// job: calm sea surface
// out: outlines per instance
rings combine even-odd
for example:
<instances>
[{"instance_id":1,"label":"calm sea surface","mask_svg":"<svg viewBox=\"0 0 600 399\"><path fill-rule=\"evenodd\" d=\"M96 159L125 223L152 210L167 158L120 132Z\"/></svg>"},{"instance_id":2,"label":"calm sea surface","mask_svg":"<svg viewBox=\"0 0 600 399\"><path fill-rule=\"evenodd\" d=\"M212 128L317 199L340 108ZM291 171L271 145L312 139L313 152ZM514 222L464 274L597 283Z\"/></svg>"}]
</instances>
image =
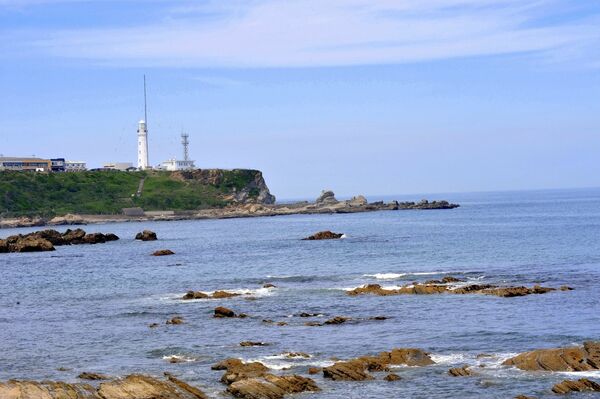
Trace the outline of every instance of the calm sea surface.
<instances>
[{"instance_id":1,"label":"calm sea surface","mask_svg":"<svg viewBox=\"0 0 600 399\"><path fill-rule=\"evenodd\" d=\"M228 220L134 223L84 226L88 232L115 232L122 240L93 246L60 247L50 253L0 255L0 380L12 378L76 380L78 372L91 371L119 375L141 372L159 375L167 370L215 395L225 388L218 382L222 372L210 371L210 365L228 357L257 360L276 370L306 374L307 367L329 365L333 356L343 359L401 347L417 347L431 352L436 365L422 368L397 367L402 380L390 383L380 380L364 382L334 382L315 377L323 392L300 397L339 398L511 398L518 394L552 399L551 385L574 374L525 372L499 366L502 361L513 354L530 349L577 344L600 337L600 189L448 195L444 198L463 205L456 210L379 212L362 214L298 216ZM373 296L348 297L344 290L372 282L390 286L437 278L450 274L473 282L515 285L571 286L576 290L515 298L500 298L477 295ZM234 299L185 301L178 299L188 290L213 291L220 289L251 293ZM366 319L373 316L389 316L388 321L363 321L323 327L304 327L306 320L322 321L337 315ZM346 239L316 242L300 241L301 237L326 229L346 233ZM213 319L212 310L219 304L250 315L249 319ZM470 378L450 378L447 369L466 364L473 365L478 375ZM160 240L153 242L135 242L134 234L146 228L156 231ZM311 359L287 359L278 355L287 351L310 353ZM243 348L238 343L245 340L265 341L271 346ZM150 257L151 252L165 247L177 253L168 257ZM165 325L166 319L181 314L188 323L181 325ZM319 317L308 319L292 316L301 312L319 313ZM174 354L188 361L172 365L166 359ZM0 230L1 237L34 229ZM266 325L262 320L287 321L287 326ZM278 288L262 289L263 283L274 283ZM160 323L159 328L148 328L150 323ZM600 373L585 373L600 380ZM492 356L476 358L481 352Z\"/></svg>"}]
</instances>

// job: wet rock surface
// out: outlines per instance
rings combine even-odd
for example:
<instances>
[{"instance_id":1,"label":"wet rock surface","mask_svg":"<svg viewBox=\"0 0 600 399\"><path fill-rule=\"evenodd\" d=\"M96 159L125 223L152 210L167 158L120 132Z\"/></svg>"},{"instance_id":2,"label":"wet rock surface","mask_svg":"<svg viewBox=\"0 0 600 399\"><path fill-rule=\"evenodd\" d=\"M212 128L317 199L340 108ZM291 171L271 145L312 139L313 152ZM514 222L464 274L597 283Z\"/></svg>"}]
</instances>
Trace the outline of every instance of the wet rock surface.
<instances>
[{"instance_id":1,"label":"wet rock surface","mask_svg":"<svg viewBox=\"0 0 600 399\"><path fill-rule=\"evenodd\" d=\"M141 232L136 234L135 238L136 240L147 241L152 241L157 240L157 236L155 232L149 230L145 230Z\"/></svg>"},{"instance_id":2,"label":"wet rock surface","mask_svg":"<svg viewBox=\"0 0 600 399\"><path fill-rule=\"evenodd\" d=\"M340 239L343 235L343 233L336 233L329 231L321 231L305 238L302 240L321 240Z\"/></svg>"},{"instance_id":3,"label":"wet rock surface","mask_svg":"<svg viewBox=\"0 0 600 399\"><path fill-rule=\"evenodd\" d=\"M172 255L176 254L172 251L168 249L164 249L162 250L158 250L152 253L153 256L166 256Z\"/></svg>"},{"instance_id":4,"label":"wet rock surface","mask_svg":"<svg viewBox=\"0 0 600 399\"><path fill-rule=\"evenodd\" d=\"M594 381L585 378L577 380L566 380L553 386L552 391L558 394L567 394L573 392L586 392L584 391L600 392L600 384Z\"/></svg>"},{"instance_id":5,"label":"wet rock surface","mask_svg":"<svg viewBox=\"0 0 600 399\"><path fill-rule=\"evenodd\" d=\"M469 366L465 365L465 366L453 368L449 369L448 374L453 377L460 377L471 376L472 372L470 371Z\"/></svg>"},{"instance_id":6,"label":"wet rock surface","mask_svg":"<svg viewBox=\"0 0 600 399\"><path fill-rule=\"evenodd\" d=\"M359 381L370 380L374 378L368 371L388 371L390 366L395 365L418 366L427 366L435 363L428 354L420 349L412 348L398 348L388 352L383 352L375 356L365 356L350 360L337 362L331 366L323 368L323 376L332 380Z\"/></svg>"},{"instance_id":7,"label":"wet rock surface","mask_svg":"<svg viewBox=\"0 0 600 399\"><path fill-rule=\"evenodd\" d=\"M502 365L513 366L522 370L533 371L591 371L600 369L600 341L589 341L584 343L582 347L572 347L552 349L541 349L523 353L516 356L505 361Z\"/></svg>"},{"instance_id":8,"label":"wet rock surface","mask_svg":"<svg viewBox=\"0 0 600 399\"><path fill-rule=\"evenodd\" d=\"M242 294L230 292L226 291L218 290L210 294L199 291L188 291L182 298L183 300L204 299L221 299L230 298L240 296Z\"/></svg>"},{"instance_id":9,"label":"wet rock surface","mask_svg":"<svg viewBox=\"0 0 600 399\"><path fill-rule=\"evenodd\" d=\"M104 374L89 372L83 372L79 374L77 378L81 379L90 380L106 380L110 379L110 377Z\"/></svg>"},{"instance_id":10,"label":"wet rock surface","mask_svg":"<svg viewBox=\"0 0 600 399\"><path fill-rule=\"evenodd\" d=\"M39 382L35 381L15 380L0 383L0 398L21 399L206 399L207 397L201 390L173 377L168 375L166 381L145 375L133 374L121 379L115 379L101 383L96 387L86 383L70 383L47 381Z\"/></svg>"},{"instance_id":11,"label":"wet rock surface","mask_svg":"<svg viewBox=\"0 0 600 399\"><path fill-rule=\"evenodd\" d=\"M54 251L56 246L86 244L97 244L120 239L114 234L93 233L87 234L83 229L67 230L63 233L51 229L47 229L23 235L14 235L0 240L0 253L17 252L35 252Z\"/></svg>"}]
</instances>

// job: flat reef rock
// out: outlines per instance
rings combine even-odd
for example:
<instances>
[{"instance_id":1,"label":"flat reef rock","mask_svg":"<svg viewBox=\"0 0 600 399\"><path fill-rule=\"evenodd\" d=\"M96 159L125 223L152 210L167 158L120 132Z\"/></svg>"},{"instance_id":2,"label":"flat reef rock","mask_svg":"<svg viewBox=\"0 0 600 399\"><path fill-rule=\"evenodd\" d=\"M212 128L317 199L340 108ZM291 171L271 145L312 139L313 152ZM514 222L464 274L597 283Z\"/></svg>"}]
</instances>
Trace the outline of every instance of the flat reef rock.
<instances>
[{"instance_id":1,"label":"flat reef rock","mask_svg":"<svg viewBox=\"0 0 600 399\"><path fill-rule=\"evenodd\" d=\"M516 297L535 294L543 294L557 290L554 288L544 287L537 285L531 288L525 287L500 287L488 284L473 284L457 288L444 284L438 284L437 282L432 284L425 283L421 284L416 283L395 288L384 288L378 284L368 284L354 289L347 292L348 295L353 296L368 294L381 296L400 295L420 295L441 294L445 293L450 294L475 294L492 295L502 297Z\"/></svg>"},{"instance_id":2,"label":"flat reef rock","mask_svg":"<svg viewBox=\"0 0 600 399\"><path fill-rule=\"evenodd\" d=\"M45 381L41 382L21 380L10 380L6 382L0 382L0 398L7 399L159 399L204 399L208 397L198 389L167 374L167 380L160 380L154 377L144 375L134 374L121 379L115 379L100 384L97 388L89 384L81 383L75 383L71 384L62 382Z\"/></svg>"},{"instance_id":3,"label":"flat reef rock","mask_svg":"<svg viewBox=\"0 0 600 399\"><path fill-rule=\"evenodd\" d=\"M522 370L533 371L591 371L600 369L600 341L588 341L583 344L583 347L572 347L552 349L541 349L523 353L516 356L505 361L502 365L513 366Z\"/></svg>"},{"instance_id":4,"label":"flat reef rock","mask_svg":"<svg viewBox=\"0 0 600 399\"><path fill-rule=\"evenodd\" d=\"M367 372L372 371L388 371L390 365L425 366L435 364L427 352L415 348L398 348L388 352L382 352L378 355L374 356L365 356L350 360L337 362L331 366L323 368L323 376L332 380L359 381L370 380L374 377Z\"/></svg>"}]
</instances>

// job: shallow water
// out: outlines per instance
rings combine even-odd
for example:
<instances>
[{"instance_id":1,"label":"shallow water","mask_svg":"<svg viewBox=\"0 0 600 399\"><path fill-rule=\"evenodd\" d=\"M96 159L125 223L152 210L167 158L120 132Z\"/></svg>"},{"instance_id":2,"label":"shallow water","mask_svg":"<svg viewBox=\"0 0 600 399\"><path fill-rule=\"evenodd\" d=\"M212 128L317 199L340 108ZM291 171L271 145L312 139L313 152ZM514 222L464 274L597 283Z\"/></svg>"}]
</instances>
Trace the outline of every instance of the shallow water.
<instances>
[{"instance_id":1,"label":"shallow water","mask_svg":"<svg viewBox=\"0 0 600 399\"><path fill-rule=\"evenodd\" d=\"M218 382L222 372L210 371L210 365L229 356L261 361L276 371L290 367L290 371L305 374L308 367L332 364L331 357L348 358L400 347L417 347L430 351L438 365L422 368L399 367L396 371L403 380L391 383L379 380L364 382L333 382L315 377L323 392L302 397L509 398L521 393L541 398L556 397L549 390L556 381L575 376L563 373L532 373L499 366L511 354L531 349L569 345L600 337L600 189L448 195L444 198L463 205L456 210L383 212L339 215L309 215L247 219L89 225L87 231L115 232L122 240L100 245L60 247L53 253L0 255L0 380L14 378L75 380L81 370L120 375L135 372L158 374L168 370L214 394L225 388ZM451 275L475 282L517 285L573 286L576 290L515 298L502 298L474 295L393 296L389 297L347 296L345 290L375 281L387 287L446 276ZM178 298L188 290L247 290L248 294L234 299L182 301ZM367 320L331 326L304 327L306 321L322 321L338 315L367 319L379 315L391 317L384 321ZM347 234L343 240L311 242L298 239L325 228ZM246 319L212 319L213 307L221 305L251 315ZM478 375L470 378L450 378L447 369L466 364L473 365ZM136 242L132 236L146 227L158 233L159 242ZM310 353L311 359L288 359L277 355L287 351ZM266 347L240 347L238 342L246 340L270 342ZM175 251L176 256L149 257L154 250L165 248ZM184 316L186 325L164 325L165 321L175 315ZM263 324L262 319L289 322L288 327ZM318 317L309 319L292 316L301 312L319 313ZM0 230L1 237L35 229ZM171 365L166 359L180 355L186 362ZM260 288L269 281L278 288ZM147 325L157 322L160 326L151 330ZM585 374L600 379L600 372ZM476 358L482 352L493 356Z\"/></svg>"}]
</instances>

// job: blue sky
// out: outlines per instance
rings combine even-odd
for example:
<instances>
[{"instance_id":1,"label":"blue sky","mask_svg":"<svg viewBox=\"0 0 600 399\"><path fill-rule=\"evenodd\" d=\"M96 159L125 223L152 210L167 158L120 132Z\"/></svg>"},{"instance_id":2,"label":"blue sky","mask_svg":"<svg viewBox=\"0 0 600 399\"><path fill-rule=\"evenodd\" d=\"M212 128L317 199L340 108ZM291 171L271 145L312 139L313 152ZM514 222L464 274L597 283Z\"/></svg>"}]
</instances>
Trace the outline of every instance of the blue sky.
<instances>
[{"instance_id":1,"label":"blue sky","mask_svg":"<svg viewBox=\"0 0 600 399\"><path fill-rule=\"evenodd\" d=\"M343 196L355 194L391 194L600 186L600 5L597 1L535 0L295 0L199 1L159 0L0 0L0 154L17 156L32 155L86 160L93 167L109 161L136 161L136 123L143 115L142 75L148 75L150 160L152 164L180 154L179 135L182 129L190 134L192 156L199 167L250 168L262 169L273 192L281 198L312 197L325 187Z\"/></svg>"}]
</instances>

